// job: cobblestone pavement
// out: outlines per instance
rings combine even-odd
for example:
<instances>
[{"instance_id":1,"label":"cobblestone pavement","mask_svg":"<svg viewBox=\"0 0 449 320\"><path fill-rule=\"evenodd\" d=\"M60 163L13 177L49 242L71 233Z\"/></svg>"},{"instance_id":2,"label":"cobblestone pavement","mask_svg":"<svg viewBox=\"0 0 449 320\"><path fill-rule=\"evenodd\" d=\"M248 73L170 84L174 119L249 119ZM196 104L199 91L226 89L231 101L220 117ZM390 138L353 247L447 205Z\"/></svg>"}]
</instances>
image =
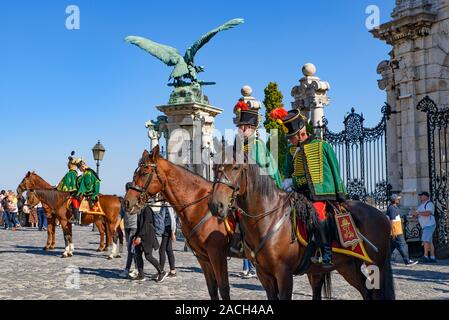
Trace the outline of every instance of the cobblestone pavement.
<instances>
[{"instance_id":1,"label":"cobblestone pavement","mask_svg":"<svg viewBox=\"0 0 449 320\"><path fill-rule=\"evenodd\" d=\"M74 226L75 254L73 258L62 259L63 241L61 229L57 230L57 248L53 251L43 251L42 248L46 241L46 232L40 232L34 228L23 228L16 231L0 230L0 299L202 299L209 299L204 278L198 263L192 253L183 251L183 242L178 242L174 245L178 277L170 278L159 284L148 279L144 282L137 282L118 277L125 263L125 257L108 260L104 254L95 251L98 246L98 235L88 227ZM413 267L406 267L399 263L393 264L397 299L449 299L449 260L433 265L419 264ZM242 261L233 258L229 263L231 292L232 299L266 299L265 293L258 279L240 279L237 274L241 271ZM343 280L339 273L333 272L333 299L360 299L359 294ZM311 292L306 276L301 276L294 279L294 299L311 299ZM145 265L147 277L156 272L147 261ZM77 283L75 271L79 270L79 288L75 288Z\"/></svg>"}]
</instances>

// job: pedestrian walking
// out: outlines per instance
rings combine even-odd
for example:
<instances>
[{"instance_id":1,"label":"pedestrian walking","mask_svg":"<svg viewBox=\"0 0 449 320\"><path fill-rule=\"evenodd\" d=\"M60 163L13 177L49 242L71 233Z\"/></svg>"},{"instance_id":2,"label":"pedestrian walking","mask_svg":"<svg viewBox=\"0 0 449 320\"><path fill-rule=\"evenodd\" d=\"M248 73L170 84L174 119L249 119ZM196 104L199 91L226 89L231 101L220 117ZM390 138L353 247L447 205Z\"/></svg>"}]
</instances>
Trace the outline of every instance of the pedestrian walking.
<instances>
[{"instance_id":1,"label":"pedestrian walking","mask_svg":"<svg viewBox=\"0 0 449 320\"><path fill-rule=\"evenodd\" d=\"M160 213L164 222L164 227L162 235L161 245L159 249L159 262L163 271L164 269L166 256L168 257L170 272L168 273L168 277L176 277L175 259L173 251L172 244L176 239L176 215L172 207L167 205L166 201L163 201Z\"/></svg>"}]
</instances>

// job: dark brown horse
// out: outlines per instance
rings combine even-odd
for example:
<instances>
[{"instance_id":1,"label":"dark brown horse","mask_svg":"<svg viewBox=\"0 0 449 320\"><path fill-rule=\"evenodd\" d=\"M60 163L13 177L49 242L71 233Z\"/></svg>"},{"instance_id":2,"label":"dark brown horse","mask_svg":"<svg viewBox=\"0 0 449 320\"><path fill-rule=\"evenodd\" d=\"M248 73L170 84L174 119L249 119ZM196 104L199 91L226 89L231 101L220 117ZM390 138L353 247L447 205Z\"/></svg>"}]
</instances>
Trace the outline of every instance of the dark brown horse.
<instances>
[{"instance_id":1,"label":"dark brown horse","mask_svg":"<svg viewBox=\"0 0 449 320\"><path fill-rule=\"evenodd\" d=\"M110 256L115 256L117 251L115 243L112 243L114 228L120 211L121 201L119 197L107 195L100 195L100 203L106 216L87 214L82 214L81 225L95 224L100 233L100 245L97 251L107 251L107 248L112 244L112 251ZM46 212L48 220L47 236L47 243L43 250L55 249L55 240L56 218L62 225L68 225L71 240L71 224L68 220L71 214L67 211L66 204L62 205L58 201L67 195L64 193L59 193L60 198L56 197L57 193L47 193L51 197L46 200L48 203L41 201ZM34 172L28 172L17 188L18 198L21 198L23 193L30 190L50 190L58 192L48 183L42 178ZM66 252L64 256L70 256L70 251L73 255L73 243ZM123 235L120 228L117 235L121 243L123 243ZM45 197L44 193L41 192L34 195ZM106 235L106 246L104 241Z\"/></svg>"},{"instance_id":2,"label":"dark brown horse","mask_svg":"<svg viewBox=\"0 0 449 320\"><path fill-rule=\"evenodd\" d=\"M159 146L152 149L152 155L145 150L133 177L133 184L127 192L125 198L125 204L128 211L135 213L144 206L149 198L161 193L174 209L182 221L182 232L196 256L204 274L211 299L219 300L218 290L222 299L230 299L230 294L227 263L227 254L229 250L229 239L224 224L210 214L207 200L212 190L212 183L193 173L164 159L159 156Z\"/></svg>"},{"instance_id":3,"label":"dark brown horse","mask_svg":"<svg viewBox=\"0 0 449 320\"><path fill-rule=\"evenodd\" d=\"M292 299L293 277L305 253L305 248L297 241L292 241L292 222L288 217L292 209L288 193L278 190L269 175L261 174L259 167L253 164L227 164L218 167L217 177L212 197L209 204L212 212L223 219L228 213L227 207L235 201L236 205L244 211L240 219L243 236L246 243L245 248L246 253L255 265L259 278L267 293L268 299ZM391 228L388 219L379 210L358 201L348 201L345 206L353 215L354 220L363 235L378 247L378 252L366 245L366 251L378 268L378 272L380 288L371 290L366 286L367 278L362 271L363 262L355 258L335 252L333 262L337 271L344 277L347 282L358 290L364 299L394 299L394 289L390 259L390 234ZM313 291L314 299L320 298L324 275L330 271L314 264L308 272ZM257 251L254 257L250 254Z\"/></svg>"}]
</instances>

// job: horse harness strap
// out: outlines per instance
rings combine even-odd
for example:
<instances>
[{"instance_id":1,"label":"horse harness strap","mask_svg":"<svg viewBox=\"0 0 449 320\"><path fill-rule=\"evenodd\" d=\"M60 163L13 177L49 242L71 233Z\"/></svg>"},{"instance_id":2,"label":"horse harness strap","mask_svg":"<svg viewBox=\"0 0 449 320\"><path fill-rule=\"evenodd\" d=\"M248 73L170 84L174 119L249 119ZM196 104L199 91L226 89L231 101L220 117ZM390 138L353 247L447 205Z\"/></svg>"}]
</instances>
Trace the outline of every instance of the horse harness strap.
<instances>
[{"instance_id":1,"label":"horse harness strap","mask_svg":"<svg viewBox=\"0 0 449 320\"><path fill-rule=\"evenodd\" d=\"M286 220L290 215L291 211L291 207L289 211L288 209L283 216L274 226L262 239L254 251L250 248L246 241L247 240L243 240L243 243L246 248L251 252L251 255L255 262L256 265L257 263L257 255L261 250L265 244L267 240L273 236L281 227Z\"/></svg>"},{"instance_id":2,"label":"horse harness strap","mask_svg":"<svg viewBox=\"0 0 449 320\"><path fill-rule=\"evenodd\" d=\"M188 242L194 234L198 231L200 227L212 217L212 215L210 211L208 211L208 212L200 221L191 231L186 239Z\"/></svg>"},{"instance_id":3,"label":"horse harness strap","mask_svg":"<svg viewBox=\"0 0 449 320\"><path fill-rule=\"evenodd\" d=\"M212 216L211 212L209 210L208 213L202 218L198 224L196 224L189 234L185 239L188 246L192 251L193 255L199 259L205 260L209 260L206 258L202 257L195 252L192 248L190 244L190 239L191 239L193 235L195 235L198 231Z\"/></svg>"}]
</instances>

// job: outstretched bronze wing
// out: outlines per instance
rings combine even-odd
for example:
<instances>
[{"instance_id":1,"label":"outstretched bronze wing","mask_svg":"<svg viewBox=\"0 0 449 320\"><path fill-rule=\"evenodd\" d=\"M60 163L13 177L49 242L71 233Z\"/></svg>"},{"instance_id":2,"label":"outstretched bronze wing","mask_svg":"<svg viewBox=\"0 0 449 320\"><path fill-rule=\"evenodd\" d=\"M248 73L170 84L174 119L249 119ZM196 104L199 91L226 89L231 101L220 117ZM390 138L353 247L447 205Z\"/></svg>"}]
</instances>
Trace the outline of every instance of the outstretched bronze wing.
<instances>
[{"instance_id":1,"label":"outstretched bronze wing","mask_svg":"<svg viewBox=\"0 0 449 320\"><path fill-rule=\"evenodd\" d=\"M189 73L188 67L183 58L179 53L177 49L166 45L160 44L145 38L137 36L129 36L125 38L126 43L127 42L137 46L150 54L155 57L169 66L176 66L169 78L177 78Z\"/></svg>"},{"instance_id":2,"label":"outstretched bronze wing","mask_svg":"<svg viewBox=\"0 0 449 320\"><path fill-rule=\"evenodd\" d=\"M207 43L218 33L232 28L244 23L244 19L233 19L213 30L204 35L189 48L188 49L185 54L184 59L187 64L189 64L193 65L194 58L199 49L200 49Z\"/></svg>"}]
</instances>

